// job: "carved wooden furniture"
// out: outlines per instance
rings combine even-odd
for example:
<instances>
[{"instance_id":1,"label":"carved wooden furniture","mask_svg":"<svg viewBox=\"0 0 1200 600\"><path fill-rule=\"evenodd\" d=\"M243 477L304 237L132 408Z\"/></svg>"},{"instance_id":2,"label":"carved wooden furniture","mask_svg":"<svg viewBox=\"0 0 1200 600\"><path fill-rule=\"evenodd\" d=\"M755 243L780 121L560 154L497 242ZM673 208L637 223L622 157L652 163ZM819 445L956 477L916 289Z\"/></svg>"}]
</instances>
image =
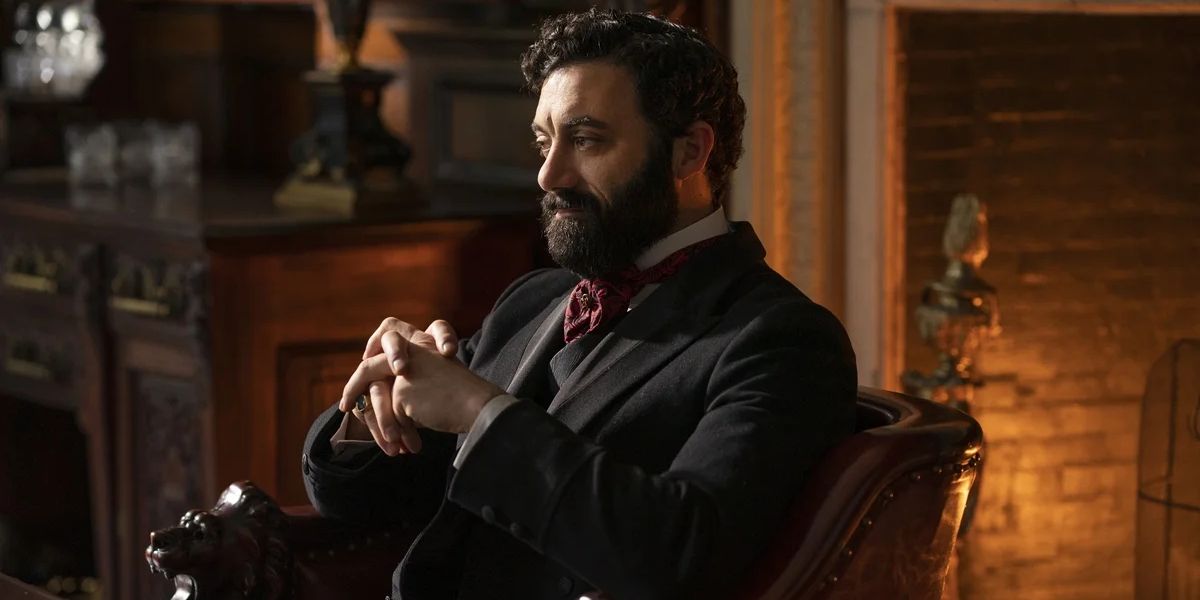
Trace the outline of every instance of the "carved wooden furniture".
<instances>
[{"instance_id":1,"label":"carved wooden furniture","mask_svg":"<svg viewBox=\"0 0 1200 600\"><path fill-rule=\"evenodd\" d=\"M977 422L957 410L901 394L860 388L858 402L858 432L831 451L811 474L788 522L757 564L738 598L746 600L898 598L938 600L966 498L980 461L981 430ZM382 597L390 587L390 576L416 531L359 531L313 514L310 506L282 510L252 484L244 482L230 485L213 511L189 512L178 526L154 532L145 554L153 569L175 581L179 600L208 600L226 597L303 600ZM275 554L268 556L219 550L234 539L253 539ZM252 573L233 576L244 565L255 565Z\"/></svg>"},{"instance_id":2,"label":"carved wooden furniture","mask_svg":"<svg viewBox=\"0 0 1200 600\"><path fill-rule=\"evenodd\" d=\"M531 268L540 247L532 193L507 196L466 190L433 192L407 208L355 216L280 211L270 203L275 183L211 178L199 192L174 194L127 191L120 194L70 193L61 182L0 183L0 398L75 412L87 437L94 547L106 598L168 598L170 588L146 572L141 555L146 532L175 520L181 512L214 496L220 482L250 478L285 503L305 502L297 452L310 421L334 399L359 360L363 339L389 314L420 324L442 316L467 331L477 327L504 285ZM0 452L17 455L25 449L0 447Z\"/></svg>"}]
</instances>

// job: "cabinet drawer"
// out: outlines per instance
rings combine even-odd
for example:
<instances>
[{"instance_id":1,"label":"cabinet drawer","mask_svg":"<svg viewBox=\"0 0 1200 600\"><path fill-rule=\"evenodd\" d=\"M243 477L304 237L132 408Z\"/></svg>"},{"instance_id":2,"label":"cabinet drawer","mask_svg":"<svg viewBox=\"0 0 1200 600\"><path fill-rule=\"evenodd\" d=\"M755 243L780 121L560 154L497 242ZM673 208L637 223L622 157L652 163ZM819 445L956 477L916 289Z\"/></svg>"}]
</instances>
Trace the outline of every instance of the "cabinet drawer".
<instances>
[{"instance_id":1,"label":"cabinet drawer","mask_svg":"<svg viewBox=\"0 0 1200 600\"><path fill-rule=\"evenodd\" d=\"M51 237L0 229L0 289L6 295L28 295L52 297L68 297L86 295L95 286L97 249L94 244L65 241Z\"/></svg>"},{"instance_id":2,"label":"cabinet drawer","mask_svg":"<svg viewBox=\"0 0 1200 600\"><path fill-rule=\"evenodd\" d=\"M49 406L72 409L78 406L81 389L87 376L86 357L92 352L77 323L69 321L65 324L18 318L6 318L0 321L0 387L15 395ZM0 304L0 310L7 314L14 314L6 307Z\"/></svg>"},{"instance_id":3,"label":"cabinet drawer","mask_svg":"<svg viewBox=\"0 0 1200 600\"><path fill-rule=\"evenodd\" d=\"M117 249L111 252L106 264L107 306L113 314L130 315L158 320L183 321L202 304L203 283L206 273L203 261L177 258L173 259L143 256Z\"/></svg>"}]
</instances>

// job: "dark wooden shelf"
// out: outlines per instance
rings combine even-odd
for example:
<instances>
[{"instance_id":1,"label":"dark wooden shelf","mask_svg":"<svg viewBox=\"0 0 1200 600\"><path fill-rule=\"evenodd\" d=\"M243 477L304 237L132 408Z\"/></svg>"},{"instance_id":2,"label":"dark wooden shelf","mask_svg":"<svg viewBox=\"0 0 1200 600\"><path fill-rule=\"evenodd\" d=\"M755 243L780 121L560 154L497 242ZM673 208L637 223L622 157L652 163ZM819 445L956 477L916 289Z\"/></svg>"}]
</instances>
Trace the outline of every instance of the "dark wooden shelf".
<instances>
[{"instance_id":1,"label":"dark wooden shelf","mask_svg":"<svg viewBox=\"0 0 1200 600\"><path fill-rule=\"evenodd\" d=\"M398 196L393 204L371 206L352 214L310 209L276 207L272 199L281 182L255 176L224 173L205 175L197 188L189 190L171 189L156 190L143 186L127 186L116 189L73 189L66 181L63 170L9 172L0 182L0 214L111 229L117 232L139 231L187 238L210 239L296 234L333 228L362 228L443 220L493 218L535 218L538 208L537 191L492 190L470 186L445 186L427 192L415 187L407 197Z\"/></svg>"}]
</instances>

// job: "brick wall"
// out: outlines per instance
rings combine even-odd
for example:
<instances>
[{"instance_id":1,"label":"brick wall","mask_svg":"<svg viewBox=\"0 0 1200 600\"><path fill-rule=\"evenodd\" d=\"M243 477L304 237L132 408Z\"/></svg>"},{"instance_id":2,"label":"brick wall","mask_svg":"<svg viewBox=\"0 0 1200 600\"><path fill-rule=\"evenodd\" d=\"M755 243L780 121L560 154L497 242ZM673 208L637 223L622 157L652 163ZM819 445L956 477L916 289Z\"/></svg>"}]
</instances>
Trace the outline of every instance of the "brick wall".
<instances>
[{"instance_id":1,"label":"brick wall","mask_svg":"<svg viewBox=\"0 0 1200 600\"><path fill-rule=\"evenodd\" d=\"M965 599L1132 598L1139 403L1149 365L1178 337L1200 337L1200 17L988 14L913 12L900 17L900 67L904 116L904 196L907 208L907 296L911 310L922 285L944 269L939 240L952 197L958 192L973 192L990 205L992 255L980 273L999 289L1004 333L986 347L980 366L987 382L975 405L988 442L983 492L964 556L962 589ZM910 325L906 356L909 367L929 368L933 358Z\"/></svg>"}]
</instances>

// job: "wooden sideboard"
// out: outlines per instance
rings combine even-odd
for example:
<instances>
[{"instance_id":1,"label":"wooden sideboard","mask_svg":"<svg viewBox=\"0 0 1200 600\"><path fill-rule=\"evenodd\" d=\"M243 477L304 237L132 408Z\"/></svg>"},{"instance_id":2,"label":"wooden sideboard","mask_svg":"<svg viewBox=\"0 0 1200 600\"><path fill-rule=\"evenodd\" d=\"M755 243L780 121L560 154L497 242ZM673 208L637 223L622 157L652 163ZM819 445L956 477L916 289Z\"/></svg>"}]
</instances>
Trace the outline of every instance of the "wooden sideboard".
<instances>
[{"instance_id":1,"label":"wooden sideboard","mask_svg":"<svg viewBox=\"0 0 1200 600\"><path fill-rule=\"evenodd\" d=\"M167 598L173 588L149 572L142 556L149 531L172 524L188 509L207 506L230 481L251 479L286 505L305 501L300 469L300 447L311 419L335 400L359 359L365 339L387 315L424 325L436 317L449 319L465 335L476 329L505 285L543 259L532 192L498 194L463 188L431 192L409 204L353 216L279 210L272 205L270 183L211 176L197 192L72 192L59 180L0 183L0 396L74 412L86 440L96 567L107 599Z\"/></svg>"}]
</instances>

